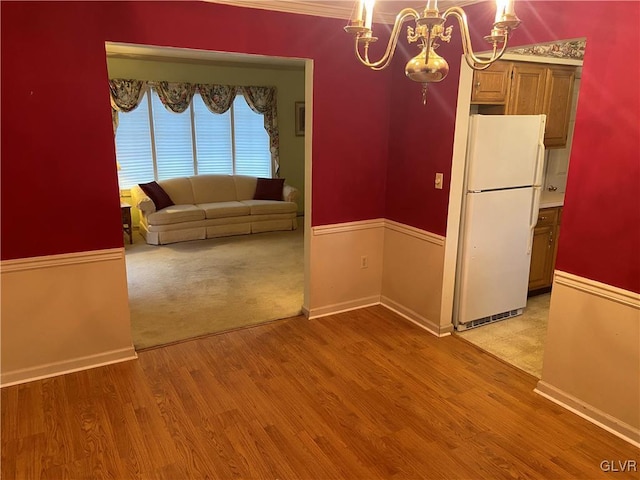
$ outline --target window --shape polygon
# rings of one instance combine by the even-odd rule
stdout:
[[[264,117],[252,111],[241,94],[237,96],[231,108],[223,114],[214,114],[207,109],[199,93],[194,94],[192,103],[185,112],[178,114],[167,110],[162,104],[157,94],[152,90],[147,90],[138,108],[128,113],[121,112],[115,138],[117,159],[120,166],[119,183],[121,189],[128,189],[137,184],[181,176],[212,173],[250,175],[260,177],[272,177],[269,135],[264,128]]]

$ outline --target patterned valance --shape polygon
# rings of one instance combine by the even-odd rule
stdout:
[[[223,114],[230,108],[237,94],[241,93],[253,112],[264,115],[264,126],[270,138],[270,150],[273,170],[278,177],[279,169],[279,134],[277,118],[277,89],[273,87],[251,86],[235,86],[212,84],[192,84],[184,82],[147,81],[128,79],[110,79],[109,83],[112,108],[112,116],[114,135],[118,125],[118,111],[129,112],[137,108],[147,87],[152,87],[157,93],[163,105],[170,111],[177,113],[182,113],[188,108],[196,91],[198,91],[209,111],[215,114]]]
[[[212,113],[223,114],[230,108],[237,94],[237,86],[219,85],[198,84],[197,87],[205,105]]]
[[[586,40],[570,40],[545,44],[539,44],[525,47],[509,49],[506,53],[515,54],[556,58],[576,60],[584,60],[584,56],[586,47]]]
[[[129,112],[135,109],[139,104],[144,93],[144,88],[147,82],[139,80],[125,79],[113,79],[109,81],[111,101],[112,108],[117,111]]]
[[[189,107],[196,89],[195,85],[187,83],[167,82],[157,82],[154,87],[163,105],[169,110],[175,113],[182,113]]]

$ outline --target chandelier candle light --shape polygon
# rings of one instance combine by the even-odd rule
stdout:
[[[369,45],[379,39],[372,35],[373,12],[375,0],[357,0],[354,17],[344,29],[355,37],[355,53],[360,62],[374,70],[381,70],[387,67],[391,61],[396,48],[401,26],[407,20],[411,18],[415,19],[415,27],[407,27],[407,39],[409,43],[418,42],[422,51],[405,65],[405,74],[412,80],[423,84],[423,103],[426,103],[427,85],[431,83],[439,82],[447,76],[449,69],[447,61],[435,52],[439,45],[436,40],[450,42],[453,26],[444,27],[445,23],[450,15],[458,20],[461,32],[464,57],[468,65],[475,70],[484,70],[501,57],[506,50],[510,32],[521,23],[514,11],[514,0],[496,0],[496,16],[491,33],[484,38],[492,45],[492,53],[490,59],[477,58],[472,49],[467,17],[463,9],[459,7],[451,7],[440,14],[436,0],[428,0],[422,15],[413,8],[404,8],[397,15],[386,50],[380,60],[373,62],[369,59]]]

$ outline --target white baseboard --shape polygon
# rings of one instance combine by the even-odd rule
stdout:
[[[562,407],[572,412],[635,446],[640,448],[640,430],[630,425],[626,424],[586,403],[540,380],[533,391]]]
[[[98,354],[37,366],[32,368],[28,368],[2,373],[0,383],[0,387],[5,387],[66,374],[89,369],[126,361],[137,359],[137,355],[134,348],[132,347],[108,352],[102,352]]]
[[[312,309],[308,310],[304,309],[303,310],[308,319],[315,319],[327,316],[376,305],[380,304],[380,296],[371,296],[354,300]]]
[[[412,310],[382,295],[381,304],[385,307],[418,326],[432,334],[438,337],[442,337],[450,335],[453,328],[452,324],[443,327]]]

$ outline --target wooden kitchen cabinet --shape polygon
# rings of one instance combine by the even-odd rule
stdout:
[[[534,115],[544,113],[544,103],[545,83],[547,75],[547,69],[545,65],[532,63],[518,63],[514,62],[509,99],[507,104],[506,115]]]
[[[547,120],[545,132],[545,147],[550,148],[564,147],[567,142],[568,132],[572,109],[573,93],[575,81],[575,68],[559,65],[555,65],[547,68],[547,75],[545,85],[544,106],[543,111],[547,116]]]
[[[562,211],[562,207],[553,207],[551,208],[544,208],[539,211],[538,220],[534,231],[531,256],[531,263],[529,277],[529,284],[528,288],[529,292],[550,288],[552,284],[556,258],[561,215]]]
[[[575,67],[563,65],[545,64],[522,62],[498,61],[485,71],[475,71],[474,76],[471,103],[478,105],[478,113],[483,114],[529,115],[546,114],[545,148],[562,148],[566,146],[572,105],[575,76]]]
[[[489,104],[493,105],[500,104],[505,104],[508,98],[512,67],[512,62],[496,62],[488,68],[484,70],[479,70],[474,72],[472,95],[471,96],[471,103],[478,104]]]

